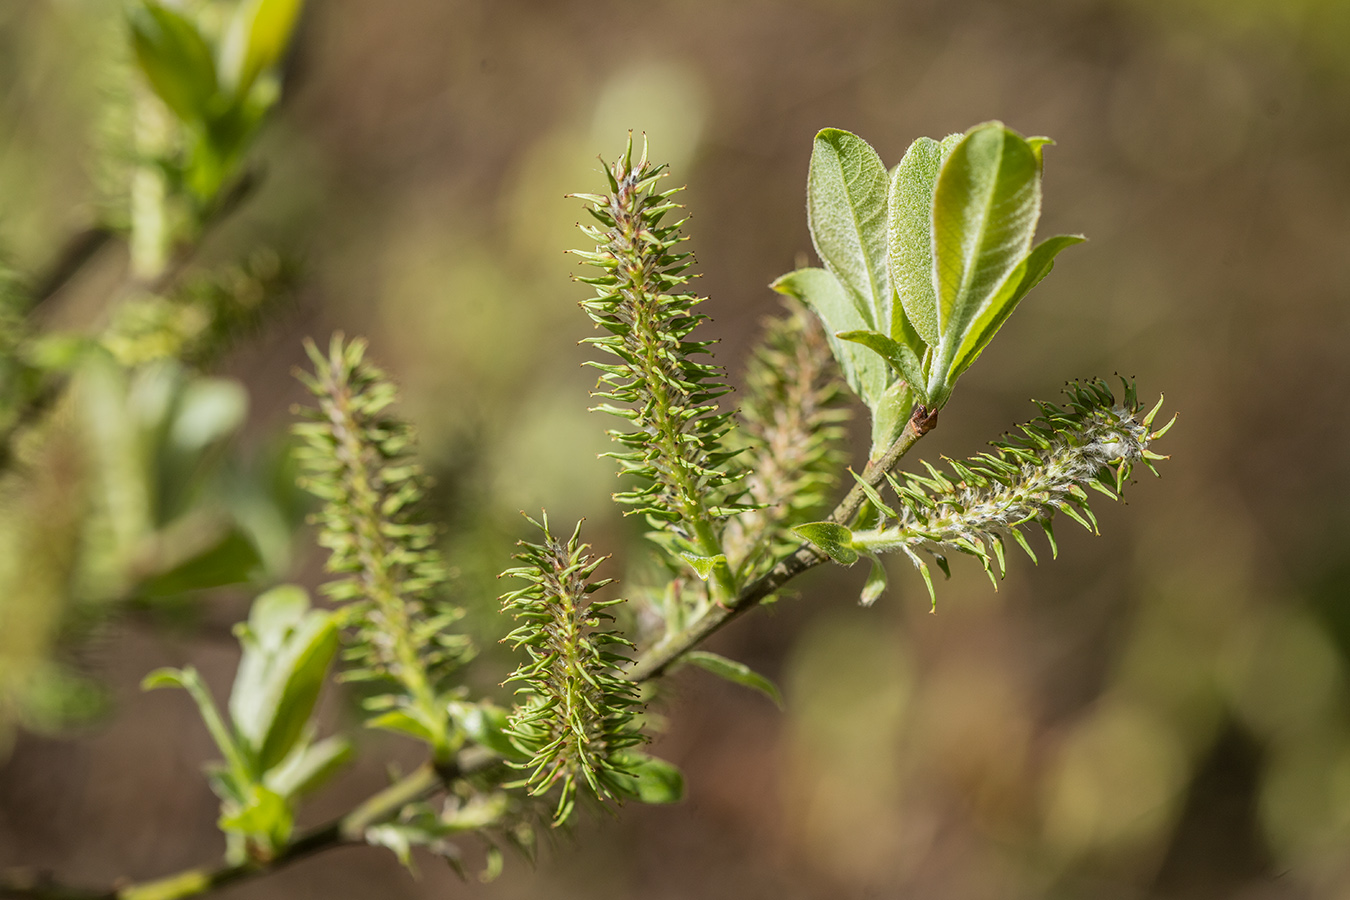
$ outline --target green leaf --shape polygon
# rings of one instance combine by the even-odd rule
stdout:
[[[508,712],[486,700],[475,705],[453,700],[449,705],[449,711],[452,718],[471,740],[507,759],[520,760],[529,759],[529,754],[524,753],[512,742],[506,733],[508,726]]]
[[[337,649],[338,631],[334,617],[326,611],[308,610],[309,602],[306,592],[294,586],[280,586],[258,597],[247,625],[238,631],[244,649],[230,701],[231,716],[241,737],[250,745],[263,773],[280,763],[290,752],[304,730]]]
[[[421,836],[421,832],[413,827],[394,824],[379,824],[367,828],[363,836],[368,844],[385,848],[391,850],[402,865],[410,871],[416,872],[411,855],[411,848],[415,835]],[[425,842],[425,837],[419,842]]]
[[[212,115],[211,104],[217,92],[217,79],[211,48],[193,22],[178,12],[150,0],[144,0],[143,5],[128,15],[136,61],[154,91],[179,118],[185,121],[204,121]]]
[[[690,651],[683,656],[682,660],[704,669],[724,679],[762,693],[782,710],[784,704],[779,690],[773,682],[744,664],[710,652],[702,651]]]
[[[254,768],[248,763],[248,758],[221,716],[215,702],[196,669],[190,665],[181,669],[163,668],[152,671],[141,681],[142,690],[152,690],[164,687],[179,687],[185,689],[196,704],[203,721],[225,760],[234,783],[239,785],[250,784],[253,780]]]
[[[183,671],[172,667],[163,667],[152,671],[143,678],[140,685],[141,691],[149,691],[167,687],[186,688]]]
[[[1035,155],[1037,160],[1038,166],[1043,167],[1043,148],[1046,146],[1052,146],[1056,143],[1051,139],[1044,136],[1027,137],[1027,142]]]
[[[443,835],[447,835],[483,830],[499,823],[514,808],[511,799],[504,791],[487,794],[477,794],[471,799],[453,808],[444,808],[438,816],[438,824],[443,830]]]
[[[962,344],[971,323],[1028,253],[1040,210],[1040,173],[1036,155],[1027,140],[996,121],[972,127],[943,164],[934,197],[933,226],[939,340],[930,374],[927,394],[939,408],[950,394],[955,378],[953,364],[957,349]]]
[[[924,392],[925,381],[920,360],[912,348],[876,331],[851,331],[837,334],[839,339],[860,344],[881,355],[898,375],[906,381],[923,403],[928,402]]]
[[[246,95],[259,74],[275,65],[286,51],[303,5],[303,0],[247,0],[236,9],[224,39],[220,54],[221,82],[239,99]]]
[[[832,351],[848,384],[870,409],[874,409],[892,380],[885,364],[873,353],[859,346],[840,341],[835,335],[840,332],[875,329],[863,317],[847,291],[835,276],[825,269],[808,268],[794,271],[780,277],[770,286],[777,292],[794,297],[807,305],[823,322]]]
[[[320,786],[339,769],[352,759],[354,754],[351,742],[342,737],[334,736],[315,743],[300,741],[289,755],[264,776],[264,785],[286,799],[297,797],[310,792]]]
[[[909,321],[927,345],[936,346],[939,339],[937,300],[933,262],[933,201],[942,164],[962,136],[952,135],[939,142],[925,136],[913,142],[891,176],[888,202],[887,231],[889,277]]]
[[[623,771],[616,774],[626,792],[642,802],[649,804],[670,804],[679,802],[684,796],[684,779],[679,769],[670,763],[637,751],[629,750],[615,756],[615,763]]]
[[[164,571],[155,574],[137,588],[140,594],[150,598],[166,597],[192,591],[249,581],[257,572],[262,560],[253,541],[239,529],[230,527],[219,539],[195,554]],[[183,532],[177,532],[171,527],[159,530],[155,537],[171,559],[173,538],[185,536]],[[195,535],[187,535],[185,540]]]
[[[875,556],[871,556],[871,568],[860,597],[860,601],[863,606],[871,606],[884,592],[888,583],[888,578],[886,570],[880,559]]]
[[[276,659],[269,683],[268,697],[278,697],[273,718],[259,751],[260,770],[266,771],[286,757],[307,724],[338,646],[338,630],[333,617],[328,612],[314,611],[308,614]]]
[[[1048,239],[1037,245],[1008,276],[998,291],[971,321],[964,339],[957,351],[952,366],[953,380],[970,366],[989,343],[1025,295],[1050,273],[1053,267],[1055,257],[1066,247],[1083,242],[1085,238],[1080,235],[1060,235]]]
[[[437,739],[432,730],[427,724],[407,710],[401,709],[395,709],[382,714],[366,722],[367,727],[403,734],[423,742],[434,745]]]
[[[847,527],[829,522],[818,522],[794,526],[793,531],[816,548],[836,562],[846,565],[856,562],[859,557],[857,550],[852,547],[852,532]]]
[[[504,868],[504,858],[500,849],[490,843],[485,852],[485,860],[484,867],[478,876],[480,883],[486,884],[495,881],[501,874]]]
[[[872,441],[869,456],[870,461],[878,461],[899,437],[910,418],[918,395],[905,380],[895,382],[882,396],[873,411]]]
[[[714,556],[700,556],[689,553],[678,553],[679,557],[692,567],[700,579],[706,581],[719,562],[726,563],[726,556],[722,554]]]
[[[249,634],[265,652],[274,653],[281,648],[289,632],[301,623],[311,606],[309,594],[304,588],[294,585],[281,585],[265,592],[256,598],[250,609],[250,613],[246,625]]]
[[[198,451],[217,441],[234,433],[245,420],[248,408],[248,394],[240,383],[231,379],[203,378],[191,380],[184,386],[170,431],[170,438],[179,449],[187,451]]]
[[[224,804],[232,804],[234,809],[244,804],[252,781],[248,780],[241,782],[227,766],[217,762],[208,762],[202,767],[211,790]]]
[[[290,805],[277,793],[259,784],[253,784],[250,789],[245,805],[241,808],[223,813],[218,822],[220,830],[240,833],[261,841],[270,848],[278,848],[284,846],[290,836],[294,822]]]
[[[892,293],[886,267],[886,228],[888,176],[880,157],[868,143],[846,131],[827,127],[816,135],[809,169],[807,200],[808,223],[817,253],[825,265],[860,302],[860,312],[870,329],[889,329]]]

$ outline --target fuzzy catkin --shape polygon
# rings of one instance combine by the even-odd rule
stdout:
[[[825,510],[847,459],[843,451],[844,426],[850,415],[843,403],[843,390],[822,326],[798,301],[788,300],[788,314],[767,320],[764,338],[754,352],[746,375],[747,395],[740,412],[741,432],[748,446],[736,463],[744,469],[745,498],[753,508],[727,520],[723,546],[732,565],[747,577],[799,544],[789,527]]]
[[[614,617],[606,610],[623,600],[596,601],[591,595],[611,582],[591,578],[604,559],[590,554],[588,545],[580,542],[580,522],[567,541],[552,535],[546,516],[541,522],[530,521],[542,531],[541,543],[522,542],[516,560],[523,564],[502,574],[524,581],[526,586],[502,596],[503,609],[521,624],[502,641],[529,656],[504,683],[515,684],[523,701],[511,716],[507,734],[530,759],[517,765],[529,772],[521,783],[536,796],[559,788],[554,824],[565,822],[574,808],[578,789],[585,784],[598,800],[618,799],[623,792],[622,752],[646,740],[633,724],[638,689],[620,675],[630,661],[623,651],[633,646],[609,624]]]
[[[994,451],[963,462],[948,461],[948,473],[927,464],[928,477],[908,473],[888,480],[899,503],[896,510],[876,496],[872,499],[884,518],[877,528],[851,532],[851,548],[865,554],[902,550],[928,579],[927,567],[916,551],[926,551],[946,570],[945,552],[958,551],[979,558],[992,579],[1005,571],[1004,540],[1011,537],[1034,561],[1035,556],[1020,529],[1033,521],[1043,529],[1055,550],[1052,519],[1061,512],[1094,532],[1097,523],[1087,501],[1089,487],[1116,500],[1135,464],[1161,458],[1149,449],[1152,442],[1167,431],[1171,423],[1155,432],[1149,431],[1159,407],[1142,416],[1133,384],[1125,382],[1123,401],[1118,402],[1104,381],[1066,387],[1069,402],[1065,408],[1041,403],[1042,416],[1020,427],[1020,433],[993,443]]]
[[[299,375],[318,402],[293,429],[303,442],[296,452],[303,474],[300,484],[324,502],[317,516],[319,543],[331,552],[325,568],[338,576],[323,587],[328,596],[345,605],[351,628],[344,679],[383,682],[390,690],[367,699],[366,706],[376,715],[369,724],[407,733],[426,741],[441,755],[449,753],[449,722],[445,707],[455,670],[473,653],[470,641],[450,628],[463,612],[442,599],[447,567],[435,545],[435,527],[416,521],[413,512],[423,495],[420,468],[411,460],[412,430],[387,412],[396,397],[393,385],[365,359],[365,342],[334,336],[327,355],[307,344],[315,373]]]
[[[670,528],[688,538],[688,549],[703,554],[715,548],[700,545],[696,532],[738,508],[731,504],[737,491],[725,464],[732,455],[721,446],[731,426],[729,414],[719,411],[717,399],[731,390],[721,379],[721,369],[709,362],[711,342],[693,339],[693,332],[707,318],[694,310],[704,299],[685,289],[692,255],[682,249],[681,220],[671,221],[680,208],[672,198],[678,190],[658,190],[665,168],[648,162],[645,151],[635,160],[631,140],[627,149],[607,170],[611,191],[607,194],[579,194],[597,225],[582,225],[582,232],[595,242],[595,251],[572,251],[600,272],[580,280],[596,288],[596,296],[580,304],[606,335],[585,341],[604,351],[614,361],[588,363],[601,372],[595,396],[603,402],[595,408],[627,420],[630,429],[609,432],[623,449],[609,455],[618,461],[621,473],[638,478],[639,486],[614,494],[614,500],[646,515],[656,528]]]

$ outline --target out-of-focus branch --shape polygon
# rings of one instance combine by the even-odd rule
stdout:
[[[50,267],[34,283],[30,292],[29,313],[35,310],[57,293],[89,263],[116,236],[113,230],[103,226],[95,226],[76,233],[69,238]]]
[[[111,303],[126,292],[137,288],[160,295],[173,289],[190,267],[209,234],[243,204],[261,182],[261,169],[247,169],[221,192],[220,196],[204,214],[194,240],[181,244],[161,273],[145,284],[129,276],[109,291],[106,300]],[[54,295],[96,257],[98,253],[115,235],[110,229],[94,228],[73,236],[49,272],[41,278],[33,291],[29,314]],[[20,405],[9,425],[0,432],[0,474],[12,466],[14,442],[21,432],[35,423],[58,402],[68,384],[68,377],[54,374]]]
[[[438,767],[428,762],[367,800],[343,816],[303,833],[270,859],[250,861],[242,864],[195,868],[162,878],[109,889],[85,890],[62,885],[36,875],[0,877],[0,898],[26,898],[30,900],[174,900],[201,895],[240,881],[274,872],[311,855],[343,846],[365,844],[365,831],[372,826],[394,818],[409,805],[434,795],[452,782],[485,769],[497,762],[495,756],[478,748],[463,751],[451,765]]]

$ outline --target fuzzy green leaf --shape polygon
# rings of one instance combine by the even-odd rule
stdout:
[[[275,662],[288,637],[303,620],[310,607],[307,591],[295,585],[283,585],[261,594],[253,603],[248,621],[234,628],[243,649],[229,701],[229,710],[237,732],[256,750],[262,746],[275,718],[280,689],[285,687],[275,677]]]
[[[839,333],[875,329],[863,317],[839,280],[827,270],[816,268],[795,270],[782,276],[771,285],[772,289],[802,301],[822,320],[833,352],[849,385],[870,409],[874,408],[892,381],[883,360],[863,347],[840,341],[835,335]]]
[[[889,363],[894,371],[913,389],[920,401],[926,403],[927,399],[924,390],[925,380],[920,360],[911,347],[876,331],[850,331],[837,334],[840,340],[849,341],[860,344],[874,351]]]
[[[1038,165],[1043,166],[1043,148],[1046,146],[1052,146],[1056,143],[1052,139],[1044,136],[1027,137],[1027,142],[1030,146],[1037,159]]]
[[[248,394],[242,384],[231,379],[199,378],[186,381],[168,435],[177,448],[189,452],[199,451],[237,431],[246,419],[248,410]]]
[[[244,649],[229,706],[236,730],[251,748],[263,773],[282,761],[289,754],[305,728],[338,646],[338,628],[330,612],[308,609],[307,593],[293,586],[282,586],[264,594],[255,602],[256,615],[251,615],[248,625],[239,631]]]
[[[717,564],[726,562],[726,554],[719,554],[715,556],[700,556],[690,553],[678,553],[679,557],[683,560],[693,569],[700,579],[706,581]]]
[[[163,572],[156,573],[136,588],[142,596],[154,598],[171,596],[194,590],[246,582],[257,574],[262,563],[262,559],[253,541],[241,529],[233,528],[221,535],[220,540],[206,547]],[[185,532],[176,532],[170,528],[161,531],[159,539],[167,546],[173,546],[173,539]]]
[[[829,522],[817,522],[795,526],[793,531],[817,549],[836,562],[846,565],[856,562],[859,557],[857,550],[852,547],[853,534],[848,527]]]
[[[783,709],[783,701],[780,691],[772,681],[756,672],[747,665],[707,651],[690,651],[684,655],[682,659],[724,679],[759,692],[770,699],[778,708]]]
[[[839,129],[827,128],[816,134],[808,175],[807,221],[818,256],[853,297],[866,324],[872,329],[890,329],[892,293],[886,267],[886,227],[888,175],[876,150],[855,135]]]
[[[186,690],[197,706],[203,721],[226,762],[230,776],[236,785],[247,785],[255,779],[255,768],[250,764],[248,756],[222,718],[213,698],[195,667],[187,666],[182,669],[162,668],[152,671],[142,680],[141,689],[146,691],[166,687],[178,687]]]
[[[149,691],[169,687],[186,688],[184,671],[170,667],[163,667],[152,671],[142,678],[140,685],[141,691]]]
[[[284,760],[264,776],[264,785],[284,798],[293,798],[310,792],[324,783],[353,757],[353,748],[350,741],[341,737],[334,736],[315,743],[300,742]]]
[[[1000,289],[972,319],[965,337],[957,351],[952,367],[953,379],[965,371],[989,343],[1025,295],[1050,273],[1056,257],[1063,249],[1086,240],[1082,235],[1060,235],[1041,242],[1009,274]]]
[[[177,11],[150,0],[146,0],[141,7],[132,11],[128,17],[136,61],[154,91],[179,118],[186,121],[204,120],[211,116],[210,105],[217,91],[217,77],[211,49],[193,22]]]
[[[453,719],[464,731],[469,739],[507,759],[518,760],[529,759],[527,755],[512,743],[506,732],[509,727],[509,717],[507,711],[486,701],[476,704],[451,701],[450,712]]]
[[[624,773],[617,776],[624,784],[625,791],[643,803],[652,804],[672,804],[683,800],[684,780],[679,768],[668,762],[637,751],[627,751],[615,760]]]
[[[243,97],[260,74],[278,62],[288,46],[303,4],[303,0],[247,0],[236,9],[224,39],[220,56],[220,73],[222,83],[238,97]]]
[[[930,373],[928,395],[938,407],[944,404],[956,379],[952,364],[973,320],[1028,253],[1040,210],[1040,168],[1034,151],[1024,138],[995,121],[969,129],[942,166],[933,200],[934,257],[939,341]]]
[[[942,163],[962,136],[952,135],[940,142],[924,137],[913,142],[901,162],[892,173],[888,201],[888,263],[889,275],[908,320],[926,344],[936,347],[939,337],[937,302],[933,262],[933,202]]]
[[[436,737],[431,729],[409,709],[394,709],[374,717],[367,721],[367,727],[402,734],[430,744],[435,742]]]
[[[282,646],[289,631],[299,625],[311,608],[309,593],[304,588],[294,585],[281,585],[265,592],[257,597],[251,607],[246,625],[248,633],[258,646],[273,653]]]
[[[899,437],[910,418],[918,395],[905,380],[899,380],[892,384],[882,396],[874,408],[871,447],[869,453],[869,460],[874,461],[880,458],[885,452]]]
[[[277,793],[259,784],[251,785],[244,807],[223,813],[218,822],[220,830],[240,833],[260,841],[266,846],[273,848],[284,846],[293,828],[293,815],[288,803]]]
[[[874,555],[871,559],[871,569],[860,596],[860,601],[863,606],[871,606],[884,592],[888,583],[888,578],[886,570],[879,558]]]
[[[308,722],[338,646],[338,634],[335,622],[329,613],[314,611],[307,616],[278,655],[269,676],[264,703],[274,705],[271,720],[258,750],[260,768],[265,772],[286,757]]]

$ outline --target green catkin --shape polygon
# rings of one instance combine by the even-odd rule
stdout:
[[[601,371],[595,396],[603,402],[595,408],[627,421],[627,428],[609,432],[622,449],[609,455],[618,461],[621,474],[637,479],[637,486],[614,494],[614,500],[646,516],[653,528],[653,538],[673,552],[712,558],[722,553],[719,537],[724,517],[747,508],[737,503],[742,490],[729,463],[736,454],[723,446],[731,424],[731,414],[719,411],[717,399],[729,391],[720,368],[708,362],[710,342],[692,339],[692,332],[707,318],[694,310],[704,299],[684,289],[692,256],[681,249],[680,221],[671,221],[681,208],[672,198],[678,190],[658,190],[665,168],[647,162],[646,148],[635,161],[631,137],[625,153],[608,169],[609,194],[577,194],[596,223],[580,227],[595,243],[595,251],[573,251],[600,272],[580,280],[596,288],[596,296],[580,305],[607,334],[586,340],[612,357],[612,361],[588,363]],[[726,595],[736,589],[725,561],[714,567],[714,586]]]
[[[844,404],[844,391],[823,330],[818,321],[797,301],[787,300],[788,314],[767,319],[764,338],[752,354],[746,375],[746,398],[740,411],[740,433],[748,446],[737,461],[745,470],[745,498],[754,508],[727,521],[724,543],[728,557],[742,580],[751,578],[777,558],[791,551],[800,543],[789,528],[825,510],[847,460],[842,446],[849,413]]]
[[[410,427],[387,413],[397,394],[382,372],[365,361],[365,342],[334,336],[326,356],[307,341],[314,372],[297,375],[319,401],[317,407],[302,411],[303,420],[293,429],[302,442],[296,453],[302,472],[301,484],[324,503],[316,518],[320,544],[331,552],[325,568],[339,577],[323,587],[332,599],[346,605],[351,629],[344,679],[381,682],[394,688],[367,701],[368,708],[377,715],[370,724],[414,734],[430,743],[439,758],[451,753],[447,702],[451,673],[473,653],[467,638],[449,629],[463,612],[441,599],[448,573],[435,543],[435,527],[417,522],[412,512],[423,495],[421,469],[410,459],[414,436]]]
[[[932,595],[932,581],[920,551],[930,554],[945,572],[947,551],[961,552],[978,558],[994,582],[1006,572],[1005,540],[1012,539],[1034,562],[1036,558],[1021,530],[1032,523],[1042,528],[1056,554],[1052,521],[1061,512],[1095,533],[1097,524],[1088,502],[1088,489],[1117,499],[1135,464],[1142,463],[1152,469],[1152,460],[1165,458],[1150,451],[1151,444],[1171,427],[1171,422],[1156,431],[1150,431],[1162,401],[1142,417],[1133,383],[1123,381],[1124,397],[1119,403],[1104,380],[1069,384],[1065,408],[1041,402],[1042,415],[993,445],[994,450],[962,462],[949,460],[946,473],[926,463],[927,476],[909,473],[888,479],[897,503],[893,509],[877,495],[871,499],[884,518],[877,528],[852,532],[852,549],[864,554],[903,551],[923,574]]]
[[[505,682],[517,685],[517,694],[525,698],[511,717],[507,734],[530,759],[519,765],[528,772],[522,783],[535,796],[559,789],[554,824],[565,822],[574,808],[578,789],[584,785],[601,801],[615,799],[623,795],[621,753],[645,740],[634,723],[638,689],[620,675],[631,659],[623,652],[633,646],[608,624],[614,619],[607,610],[623,600],[596,601],[590,595],[612,582],[591,579],[604,557],[593,556],[579,538],[580,522],[567,541],[554,537],[545,516],[542,523],[529,520],[544,532],[541,544],[522,542],[516,560],[523,564],[502,574],[525,581],[525,586],[502,597],[503,609],[521,624],[502,641],[529,656]]]

